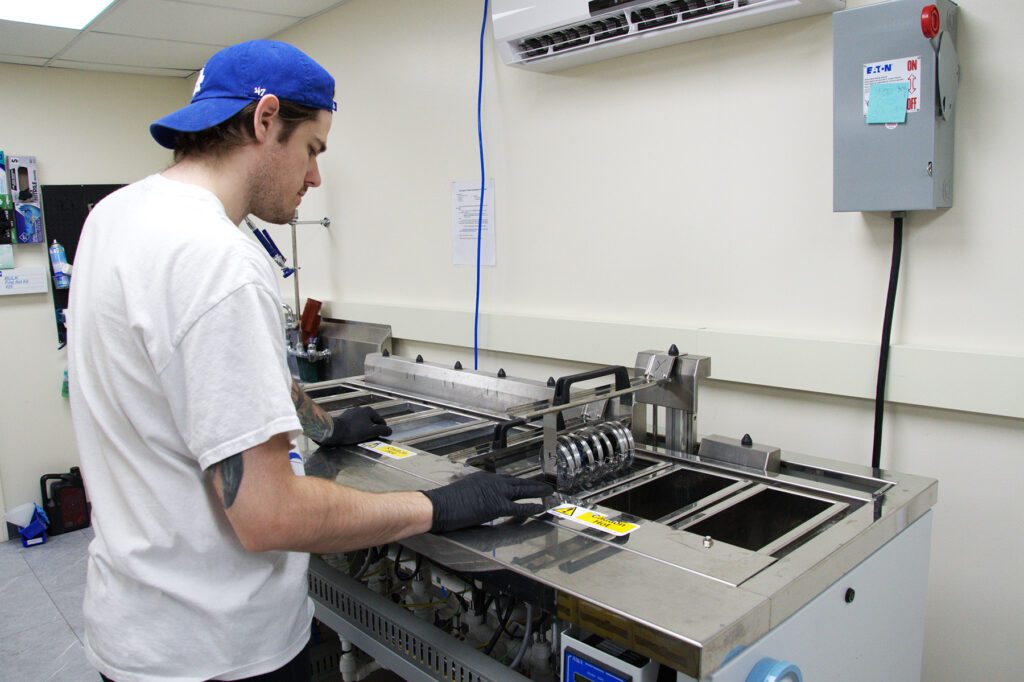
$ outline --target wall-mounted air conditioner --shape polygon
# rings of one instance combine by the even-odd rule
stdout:
[[[670,2],[643,0],[492,0],[492,16],[495,38],[505,64],[543,71],[552,71],[711,36],[731,33],[817,14],[837,11],[845,7],[845,0],[677,0]]]

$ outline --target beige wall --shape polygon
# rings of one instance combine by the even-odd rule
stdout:
[[[870,458],[872,414],[871,391],[891,250],[892,224],[885,214],[832,214],[832,39],[830,18],[818,17],[548,74],[503,67],[488,44],[483,117],[489,174],[496,186],[498,265],[483,270],[484,349],[480,367],[540,378],[577,365],[539,360],[538,355],[623,364],[640,348],[661,346],[665,333],[699,341],[705,328],[752,337],[741,345],[749,364],[732,382],[710,381],[702,397],[698,433],[752,434],[785,449],[866,464]],[[1024,76],[1013,59],[1024,8],[1018,3],[963,0],[958,48],[965,73],[958,103],[956,201],[951,210],[912,214],[908,221],[896,322],[892,389],[915,396],[918,405],[889,405],[884,442],[883,466],[940,479],[934,530],[923,680],[1012,679],[1022,664],[1024,540],[1018,528],[1024,507],[1016,488],[1024,476],[1024,420],[963,411],[1021,415],[1020,382],[999,382],[1000,373],[1019,378],[1024,348],[1024,235],[1015,209],[1024,145],[1016,120],[1024,105]],[[339,109],[323,164],[324,188],[306,201],[307,217],[332,216],[331,232],[301,232],[300,256],[323,259],[324,267],[302,273],[309,286],[332,293],[331,310],[395,324],[398,351],[440,361],[472,362],[473,268],[451,265],[449,183],[478,178],[475,122],[476,54],[481,2],[461,0],[439,3],[354,1],[285,35],[325,63],[338,79]],[[841,377],[836,393],[787,390],[783,379],[757,387],[757,365],[770,366],[791,362],[774,375],[817,373],[820,386]],[[928,398],[978,357],[992,359],[996,370],[984,378],[970,364],[945,402]],[[830,343],[868,346],[865,366],[837,362]],[[758,334],[790,341],[799,351],[779,359]],[[926,369],[918,360],[934,350],[951,360]],[[957,391],[996,396],[989,402],[958,399]],[[960,411],[922,407],[928,404],[964,405]],[[551,333],[535,330],[549,317]]]
[[[101,184],[130,182],[167,165],[170,156],[149,139],[147,123],[187,101],[192,87],[188,80],[96,73],[0,64],[0,84],[10,96],[0,111],[0,148],[9,153],[37,156],[40,184]],[[58,350],[51,293],[0,297],[0,387],[0,484],[4,508],[39,499],[39,477],[44,473],[65,471],[77,463],[67,400],[60,396],[61,377],[66,364],[66,352]],[[15,246],[16,265],[46,265],[48,256],[45,245]]]
[[[573,320],[602,321],[632,349],[662,345],[661,330],[715,328],[737,333],[874,344],[879,336],[892,232],[885,215],[831,214],[831,21],[820,17],[608,61],[553,75],[504,68],[488,44],[483,106],[488,166],[497,188],[498,266],[484,269],[481,306],[495,323],[485,330],[485,346],[515,353],[483,352],[480,367],[540,378],[576,366],[536,355],[621,363],[632,359],[599,339],[524,337],[509,331],[517,316],[554,319],[569,331]],[[472,268],[451,266],[449,183],[478,177],[475,119],[477,37],[482,2],[353,1],[284,35],[337,75],[339,108],[323,164],[324,187],[304,201],[302,218],[332,217],[332,228],[304,227],[299,232],[303,295],[321,297],[336,311],[379,309],[381,321],[412,330],[397,349],[439,360],[471,360]],[[1015,121],[1024,104],[1024,77],[1011,58],[1024,9],[1019,3],[963,0],[959,50],[964,69],[957,127],[956,205],[952,210],[910,215],[893,343],[966,354],[1003,354],[1014,372],[1024,347],[1024,234],[1014,209],[1024,144]],[[1011,679],[1022,664],[1024,539],[1018,528],[1024,505],[1015,489],[1024,476],[1024,420],[911,405],[892,405],[888,411],[883,465],[939,479],[925,647],[925,680]],[[146,136],[146,123],[187,99],[190,82],[0,67],[0,79],[10,91],[34,93],[49,105],[33,113],[0,109],[1,148],[38,154],[44,182],[124,182],[158,168],[167,158]],[[0,477],[7,507],[36,498],[38,475],[75,464],[65,402],[57,396],[64,357],[55,350],[49,295],[0,301],[5,384],[18,389],[0,398]],[[865,463],[870,456],[871,404],[863,399],[747,383],[710,381],[702,397],[699,433],[744,433],[787,450]],[[413,325],[402,310],[439,311],[433,328]],[[753,342],[750,352],[765,366],[779,360]],[[928,378],[899,370],[893,384]],[[287,230],[274,229],[274,238],[290,254]],[[824,366],[820,375],[851,373],[847,366]],[[116,102],[121,114],[112,120],[107,102]]]
[[[490,49],[485,69],[484,122],[489,174],[497,181],[498,267],[485,270],[482,295],[488,312],[709,327],[869,341],[878,338],[891,246],[891,222],[885,214],[832,214],[832,33],[828,15],[545,74],[502,66]],[[356,0],[288,34],[337,74],[339,107],[323,169],[326,184],[319,197],[336,221],[335,237],[343,248],[332,272],[339,299],[457,309],[472,308],[472,268],[451,266],[449,182],[478,178],[475,125],[477,1],[376,3]],[[1019,354],[1024,346],[1024,323],[1007,311],[1024,309],[1018,255],[1024,247],[1024,234],[1005,213],[1006,199],[1017,191],[1020,174],[1014,170],[1023,145],[1015,114],[1024,107],[1021,73],[1006,56],[1013,53],[1020,4],[964,1],[959,46],[964,74],[958,107],[956,201],[954,209],[910,215],[896,336],[901,343]],[[373,254],[388,239],[387,273]],[[559,277],[555,273],[583,274],[591,266],[602,276]]]

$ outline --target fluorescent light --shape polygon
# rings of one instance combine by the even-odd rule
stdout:
[[[5,1],[0,4],[0,19],[18,22],[80,30],[90,23],[93,19],[111,4],[114,0],[32,0],[28,1]]]

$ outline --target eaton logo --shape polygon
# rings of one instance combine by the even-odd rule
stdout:
[[[890,72],[893,70],[893,66],[890,62],[889,64],[871,65],[866,67],[866,75],[872,75]]]

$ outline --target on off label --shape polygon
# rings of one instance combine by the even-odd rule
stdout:
[[[393,445],[378,441],[373,441],[361,444],[360,447],[394,459],[403,459],[408,457],[415,456],[416,453]]]
[[[867,117],[869,109],[869,96],[873,85],[889,83],[907,83],[907,100],[906,109],[907,113],[919,112],[921,108],[921,56],[914,56],[864,64],[862,76],[863,80],[863,115]]]
[[[570,504],[565,504],[546,510],[551,514],[555,516],[568,519],[580,524],[617,536],[625,536],[641,526],[637,524],[623,521],[613,521],[606,516],[590,509]]]

